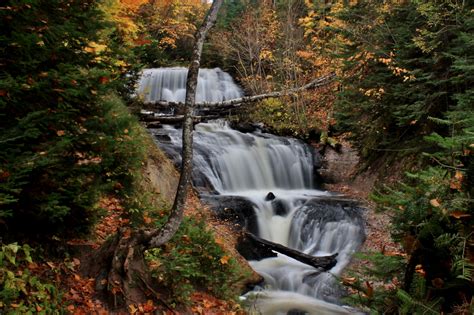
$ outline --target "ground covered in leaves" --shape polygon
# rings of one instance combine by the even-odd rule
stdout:
[[[99,206],[106,211],[90,237],[69,240],[66,245],[68,254],[65,259],[49,260],[47,255],[36,255],[33,261],[29,255],[21,253],[22,247],[16,245],[2,250],[2,255],[17,255],[11,259],[16,263],[0,269],[0,274],[12,272],[10,284],[14,283],[18,288],[16,298],[5,300],[0,303],[0,312],[4,306],[19,313],[31,311],[40,313],[51,308],[60,308],[71,314],[111,314],[106,304],[97,294],[96,287],[106,285],[106,280],[98,284],[95,278],[84,278],[79,272],[83,257],[100,247],[108,237],[114,234],[121,227],[130,227],[130,220],[126,212],[118,199],[113,197],[101,198]],[[158,312],[164,314],[242,314],[243,310],[235,301],[217,299],[206,291],[197,291],[190,294],[189,299],[185,305],[175,305],[171,307],[162,301],[155,302],[152,297],[144,304],[129,305],[127,309],[113,313],[134,314],[152,314]],[[212,218],[208,210],[202,206],[195,195],[190,196],[186,209],[186,216],[196,219],[207,219],[209,227],[214,231],[217,244],[222,247],[227,254],[220,258],[220,264],[228,264],[230,259],[238,255],[233,248],[235,237],[227,224]],[[46,306],[41,296],[35,300],[37,291],[51,301]],[[151,223],[152,219],[145,214],[143,219],[144,223]],[[39,280],[47,284],[39,287],[35,285]],[[25,245],[25,253],[29,252],[29,246]],[[245,266],[246,262],[242,259],[238,261]]]

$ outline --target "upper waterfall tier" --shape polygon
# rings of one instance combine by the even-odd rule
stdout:
[[[194,134],[194,184],[199,188],[206,186],[211,187],[221,194],[230,194],[247,190],[261,190],[266,192],[277,189],[310,189],[314,186],[312,181],[313,171],[313,152],[310,147],[295,139],[288,139],[263,133],[247,134],[231,129],[224,121],[216,121],[211,123],[202,123],[196,126],[196,130]],[[180,159],[180,152],[182,144],[181,130],[165,125],[162,129],[154,131],[155,135],[170,138],[169,143],[161,142],[160,146],[167,152],[176,159]]]
[[[137,92],[138,96],[143,98],[144,101],[150,103],[160,101],[185,102],[187,70],[189,69],[182,67],[174,67],[172,68],[165,68],[145,69],[142,74]],[[242,90],[235,84],[231,76],[219,68],[212,69],[200,69],[196,94],[196,102],[218,102],[238,98],[243,96]]]

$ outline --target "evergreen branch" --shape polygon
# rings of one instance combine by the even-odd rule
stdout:
[[[24,137],[24,135],[19,135],[21,136],[17,136],[12,138],[1,140],[0,139],[0,143],[4,143],[20,139]]]

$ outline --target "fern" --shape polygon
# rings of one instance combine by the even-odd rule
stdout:
[[[439,305],[442,299],[438,299],[427,304],[417,300],[410,296],[410,294],[403,290],[399,289],[396,294],[401,303],[400,310],[400,314],[424,314],[422,315],[430,314],[437,315],[440,313],[439,309]]]

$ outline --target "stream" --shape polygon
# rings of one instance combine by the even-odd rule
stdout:
[[[281,254],[274,257],[248,261],[252,268],[264,277],[264,282],[242,297],[249,313],[260,314],[347,314],[357,312],[342,305],[340,299],[343,293],[336,280],[365,239],[361,209],[353,202],[338,194],[318,189],[321,184],[315,178],[321,157],[313,148],[296,139],[281,137],[265,133],[257,129],[252,132],[241,132],[231,128],[225,120],[196,124],[194,135],[193,184],[200,194],[201,199],[213,208],[218,216],[231,217],[243,227],[262,238],[275,242],[313,256],[323,256],[338,253],[336,265],[326,273]],[[185,92],[186,69],[182,68],[145,69],[137,93],[149,102],[158,100],[183,101]],[[228,74],[217,68],[213,69],[201,69],[199,75],[197,101],[220,101],[240,97],[243,93]],[[179,165],[182,140],[181,130],[165,124],[162,128],[150,130],[161,148]]]

